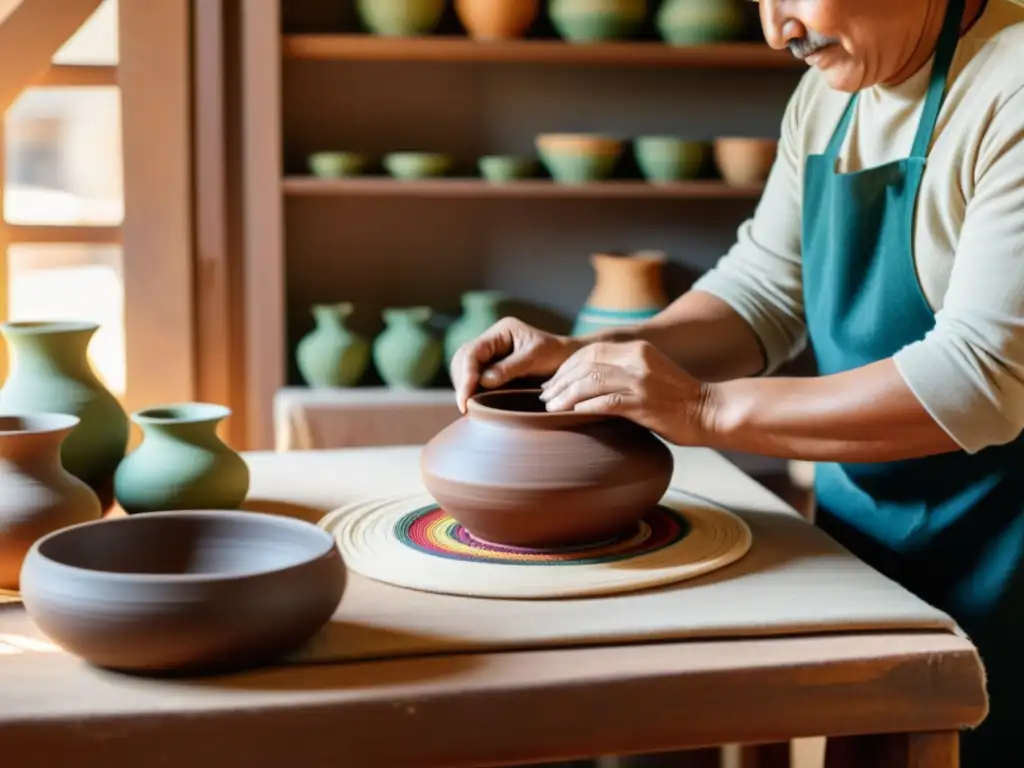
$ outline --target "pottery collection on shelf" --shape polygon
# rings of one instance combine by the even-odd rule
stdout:
[[[632,144],[632,152],[641,177],[651,184],[670,184],[717,176],[729,185],[742,187],[764,182],[775,156],[777,139],[755,137],[721,137],[712,140],[653,134],[628,139],[597,133],[543,133],[534,137],[536,156],[517,154],[492,154],[479,157],[476,162],[480,178],[491,184],[508,184],[535,177],[539,164],[556,184],[571,186],[598,183],[615,177],[628,145]],[[393,152],[385,155],[379,163],[386,174],[399,181],[425,180],[450,176],[455,163],[452,154],[440,152]],[[349,151],[316,152],[306,159],[312,176],[323,179],[340,179],[366,175],[372,163],[367,154]]]
[[[477,539],[500,545],[539,549],[587,544],[611,539],[632,529],[643,515],[659,502],[669,486],[674,463],[668,447],[649,431],[625,419],[576,413],[548,413],[536,390],[507,390],[478,394],[470,400],[467,414],[440,432],[424,448],[421,459],[422,481],[433,498]]]
[[[594,284],[585,304],[578,313],[572,332],[574,336],[581,336],[612,327],[621,327],[635,324],[655,316],[668,304],[662,276],[665,255],[659,252],[639,252],[625,255],[596,253],[590,257],[595,276]]]

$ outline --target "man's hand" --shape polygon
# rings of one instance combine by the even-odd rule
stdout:
[[[679,445],[702,445],[712,417],[708,393],[712,390],[681,369],[650,343],[633,341],[624,343],[593,343],[575,352],[543,386],[542,398],[550,411],[571,411],[606,414],[624,417],[651,430],[666,440]]]

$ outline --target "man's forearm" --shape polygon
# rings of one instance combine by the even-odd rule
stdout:
[[[638,340],[647,341],[695,377],[707,382],[719,382],[758,374],[765,366],[764,355],[756,335],[747,323],[727,304],[713,295],[691,290],[679,298],[656,317],[635,326],[600,331],[583,337],[582,341],[611,342]]]
[[[959,446],[929,414],[903,380],[891,358],[848,372],[822,377],[739,379],[707,386],[705,429],[709,448],[812,461],[875,462],[915,458],[958,450]]]

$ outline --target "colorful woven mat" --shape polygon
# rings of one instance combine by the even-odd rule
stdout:
[[[347,506],[328,514],[319,525],[333,534],[348,568],[366,577],[410,589],[476,597],[531,599],[598,595],[633,591],[690,579],[726,566],[744,556],[752,544],[749,528],[736,514],[673,488],[633,531],[613,540],[578,547],[549,550],[532,550],[499,545],[478,539],[445,512],[427,495],[381,498]]]

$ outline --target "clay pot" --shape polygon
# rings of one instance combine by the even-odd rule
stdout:
[[[234,509],[241,505],[248,492],[250,477],[248,466],[238,454],[221,440],[217,433],[218,424],[230,415],[230,409],[220,405],[200,403],[183,403],[146,408],[133,414],[131,419],[143,429],[143,441],[122,462],[115,475],[115,491],[117,500],[125,513],[132,514],[171,510],[204,509]]]
[[[657,15],[656,24],[661,36],[668,44],[678,46],[718,43],[736,39],[742,35],[746,19],[742,0],[665,0]]]
[[[315,321],[315,328],[302,338],[296,348],[296,361],[302,377],[310,387],[322,388],[351,387],[358,383],[367,370],[370,359],[370,346],[368,341],[360,335],[347,327],[347,321],[354,311],[354,305],[348,301],[336,304],[317,304],[312,307],[311,312]]]
[[[677,182],[696,178],[700,173],[710,152],[708,142],[681,139],[667,136],[644,136],[637,139],[634,144],[634,154],[641,172],[648,181],[656,184]]]
[[[311,172],[316,177],[325,179],[346,178],[360,175],[368,164],[368,157],[358,152],[330,151],[312,153],[308,158],[308,165]]]
[[[769,175],[777,153],[777,140],[771,139],[736,137],[721,137],[714,142],[714,158],[720,173],[727,183],[737,186],[753,185],[765,182]]]
[[[356,10],[364,26],[374,34],[391,37],[400,36],[419,36],[431,34],[440,23],[445,9],[445,0],[356,0]]]
[[[80,422],[74,415],[45,414],[0,416],[0,589],[18,590],[19,575],[25,555],[36,540],[58,529],[101,518],[101,505],[94,492],[62,467],[60,458],[61,444]]]
[[[663,268],[665,257],[661,252],[640,252],[626,255],[610,254],[592,254],[591,263],[595,273],[595,283],[585,304],[578,314],[573,330],[573,336],[580,336],[611,327],[620,327],[632,325],[655,316],[667,305],[668,301],[663,284]]]
[[[535,158],[513,155],[491,155],[479,157],[478,162],[478,167],[483,178],[488,182],[494,184],[503,184],[528,178],[534,174],[536,163]]]
[[[476,538],[503,545],[531,548],[551,548],[598,542],[628,532],[650,508],[658,503],[669,486],[674,459],[666,445],[646,429],[623,419],[576,413],[547,413],[537,390],[506,390],[479,394],[470,399],[467,415],[441,431],[423,448],[420,471],[427,490],[439,504]]]
[[[642,28],[648,9],[647,0],[549,0],[548,14],[559,36],[571,43],[591,43],[632,37]]]
[[[445,360],[449,366],[455,354],[464,343],[471,341],[485,332],[504,316],[502,304],[507,301],[503,292],[494,290],[476,290],[463,293],[461,299],[463,312],[460,317],[449,326],[445,335]]]
[[[342,559],[331,536],[309,523],[283,517],[249,512],[187,511],[114,518],[72,527],[43,537],[31,547],[21,573],[21,591],[25,608],[38,627],[56,644],[98,666],[136,672],[201,672],[233,669],[269,661],[303,644],[330,619],[340,600],[347,580]]]
[[[64,468],[91,487],[97,494],[105,510],[113,504],[113,476],[127,449],[129,426],[127,415],[118,401],[97,376],[88,359],[88,347],[99,326],[95,323],[66,321],[36,322],[7,322],[0,327],[8,344],[11,363],[9,375],[0,394],[0,409],[7,413],[62,413],[77,416],[80,422],[62,444],[61,455]]]
[[[459,19],[471,37],[480,40],[489,40],[512,39],[522,37],[536,20],[539,12],[540,0],[456,0],[455,7]]]
[[[384,156],[383,165],[390,175],[397,179],[404,180],[419,180],[444,176],[450,169],[452,165],[452,156],[443,153],[421,152],[395,152]]]
[[[431,384],[440,371],[444,355],[444,344],[426,325],[433,315],[433,311],[425,306],[402,308],[387,308],[382,313],[386,326],[384,331],[375,339],[372,348],[372,356],[376,369],[385,383],[394,389],[416,389],[426,387]]]
[[[623,151],[623,141],[611,137],[591,134],[542,134],[536,137],[536,146],[541,159],[556,183],[568,185],[577,185],[603,180],[612,175]]]

